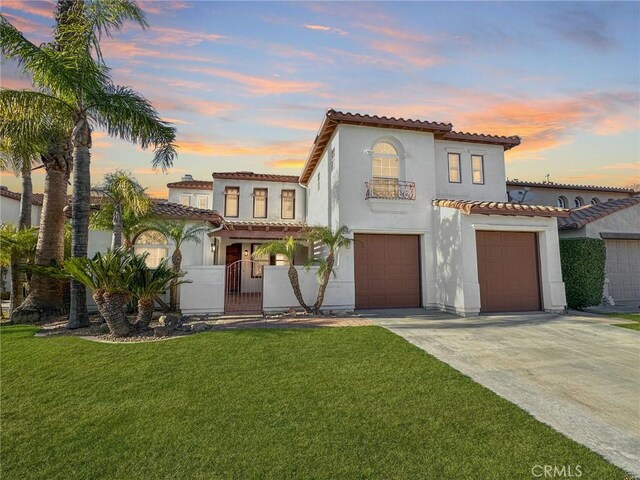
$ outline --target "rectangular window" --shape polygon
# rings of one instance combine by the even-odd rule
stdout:
[[[286,255],[282,254],[276,254],[275,257],[275,265],[278,266],[289,266],[289,261]]]
[[[197,198],[197,204],[198,208],[203,209],[208,209],[208,196],[206,195],[198,195]]]
[[[270,256],[265,254],[261,255],[254,255],[255,250],[261,245],[259,244],[252,244],[251,247],[252,258],[253,262],[251,262],[251,278],[261,278],[263,275],[263,267],[266,265],[270,265]]]
[[[180,198],[179,202],[181,205],[189,207],[190,206],[190,202],[191,196],[189,195],[180,195]]]
[[[225,187],[225,210],[224,217],[239,217],[239,187]]]
[[[475,184],[484,184],[484,176],[483,159],[483,155],[471,155],[472,167],[472,182]]]
[[[456,153],[448,153],[448,177],[450,183],[461,183],[460,162],[460,154]]]
[[[253,208],[253,218],[267,218],[267,189],[254,189],[253,194],[254,199]]]
[[[281,219],[295,219],[295,190],[282,190],[281,195]]]

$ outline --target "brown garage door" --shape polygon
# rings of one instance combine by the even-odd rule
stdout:
[[[537,237],[535,233],[523,232],[502,232],[478,231],[476,236],[477,246],[478,268],[482,312],[533,311],[541,310],[539,279],[537,247]]]
[[[420,280],[419,237],[415,235],[395,235],[355,234],[355,302],[356,308],[379,308],[420,307]]]

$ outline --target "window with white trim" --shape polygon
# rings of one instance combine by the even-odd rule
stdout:
[[[559,196],[557,200],[557,206],[561,208],[568,208],[568,201],[566,197],[564,196]]]
[[[253,191],[253,198],[254,202],[253,209],[253,218],[267,218],[267,189],[255,188]]]
[[[225,187],[225,210],[224,217],[239,217],[239,187]]]
[[[184,206],[190,207],[191,196],[187,194],[188,195],[180,195],[179,203]]]
[[[281,219],[295,219],[295,190],[281,190]]]
[[[484,159],[483,155],[471,155],[472,171],[472,184],[484,184]]]
[[[377,142],[372,149],[372,168],[373,190],[374,195],[378,197],[386,197],[393,198],[397,197],[399,173],[399,157],[397,149],[391,143],[385,142]]]
[[[574,205],[577,209],[578,208],[584,205],[584,201],[581,196],[580,198],[579,196],[574,198]]]
[[[597,197],[593,197],[590,202],[592,206],[593,205],[596,205],[601,203],[600,199]]]
[[[461,157],[459,153],[448,153],[448,178],[450,183],[461,183],[460,161],[460,157]]]
[[[209,199],[208,195],[197,195],[197,207],[201,209],[208,209]]]
[[[147,267],[152,268],[156,268],[162,260],[168,256],[168,243],[166,237],[161,233],[154,230],[149,230],[140,234],[136,239],[134,245],[134,253],[137,255],[147,253],[146,262]]]

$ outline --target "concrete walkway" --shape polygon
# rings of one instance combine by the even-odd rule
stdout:
[[[423,310],[390,310],[361,312],[376,323],[392,331],[532,414],[536,418],[596,452],[636,476],[640,477],[640,332],[611,326],[613,319],[598,317],[561,316],[548,314],[528,314],[466,318]]]

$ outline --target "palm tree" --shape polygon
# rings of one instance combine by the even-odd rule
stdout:
[[[146,258],[149,254],[135,255],[131,263],[134,273],[130,287],[131,292],[137,299],[137,305],[138,311],[137,320],[135,324],[139,332],[147,329],[152,319],[155,306],[155,298],[166,290],[174,282],[181,284],[187,282],[183,280],[179,280],[185,275],[181,272],[177,272],[169,266],[168,259],[161,260],[157,267],[151,269],[146,266]]]
[[[14,225],[3,225],[0,229],[0,265],[5,268],[10,266],[11,270],[11,297],[9,311],[12,312],[24,300],[23,291],[26,282],[26,264],[31,263],[32,265],[35,254],[37,239],[37,229],[30,227],[26,229],[20,229]]]
[[[73,149],[74,188],[72,210],[73,229],[72,252],[73,257],[85,257],[87,252],[90,205],[90,164],[91,132],[94,127],[104,128],[108,134],[138,144],[143,148],[154,147],[153,166],[165,169],[171,166],[176,154],[174,145],[175,129],[169,124],[162,121],[153,106],[140,94],[127,87],[116,86],[111,82],[107,69],[103,64],[99,44],[101,34],[120,28],[124,20],[132,20],[146,27],[144,15],[134,2],[125,0],[115,2],[104,0],[85,3],[80,0],[69,0],[62,2],[68,8],[56,26],[56,39],[61,48],[50,45],[37,46],[30,42],[4,18],[0,17],[0,47],[5,58],[18,60],[25,74],[31,75],[36,90],[13,91],[2,90],[3,100],[16,111],[24,113],[25,122],[43,114],[67,120]],[[88,324],[85,289],[81,282],[73,281],[71,291],[71,309],[68,328],[76,328]],[[92,53],[96,54],[98,61],[94,60]]]
[[[324,301],[324,297],[329,280],[331,275],[335,275],[334,266],[336,253],[343,248],[349,248],[353,242],[352,238],[348,237],[350,231],[346,226],[342,226],[334,232],[330,227],[317,227],[311,230],[308,236],[309,241],[317,243],[326,248],[327,252],[326,258],[311,261],[310,264],[316,264],[320,267],[317,273],[319,285],[316,301],[311,309],[317,313],[320,309]]]
[[[312,311],[310,307],[306,305],[300,287],[298,272],[294,265],[294,261],[301,246],[299,242],[292,236],[280,241],[274,241],[265,243],[258,246],[254,251],[253,256],[274,255],[282,254],[289,260],[288,276],[296,299],[306,312]]]
[[[148,215],[151,205],[151,201],[141,184],[133,177],[131,173],[123,170],[119,170],[105,175],[104,182],[93,189],[95,193],[103,199],[99,213],[92,216],[92,221],[101,225],[105,224],[106,217],[111,216],[111,224],[112,236],[111,249],[119,248],[122,244],[124,216],[128,213],[128,218],[138,218],[142,219]]]
[[[200,234],[211,230],[210,226],[193,224],[188,226],[184,221],[166,220],[164,221],[156,221],[149,224],[148,230],[154,230],[161,233],[174,244],[174,250],[171,258],[173,271],[177,274],[181,273],[182,254],[181,249],[182,244],[188,242],[200,243]],[[178,284],[177,279],[171,282],[170,295],[170,311],[177,311],[178,307]]]

